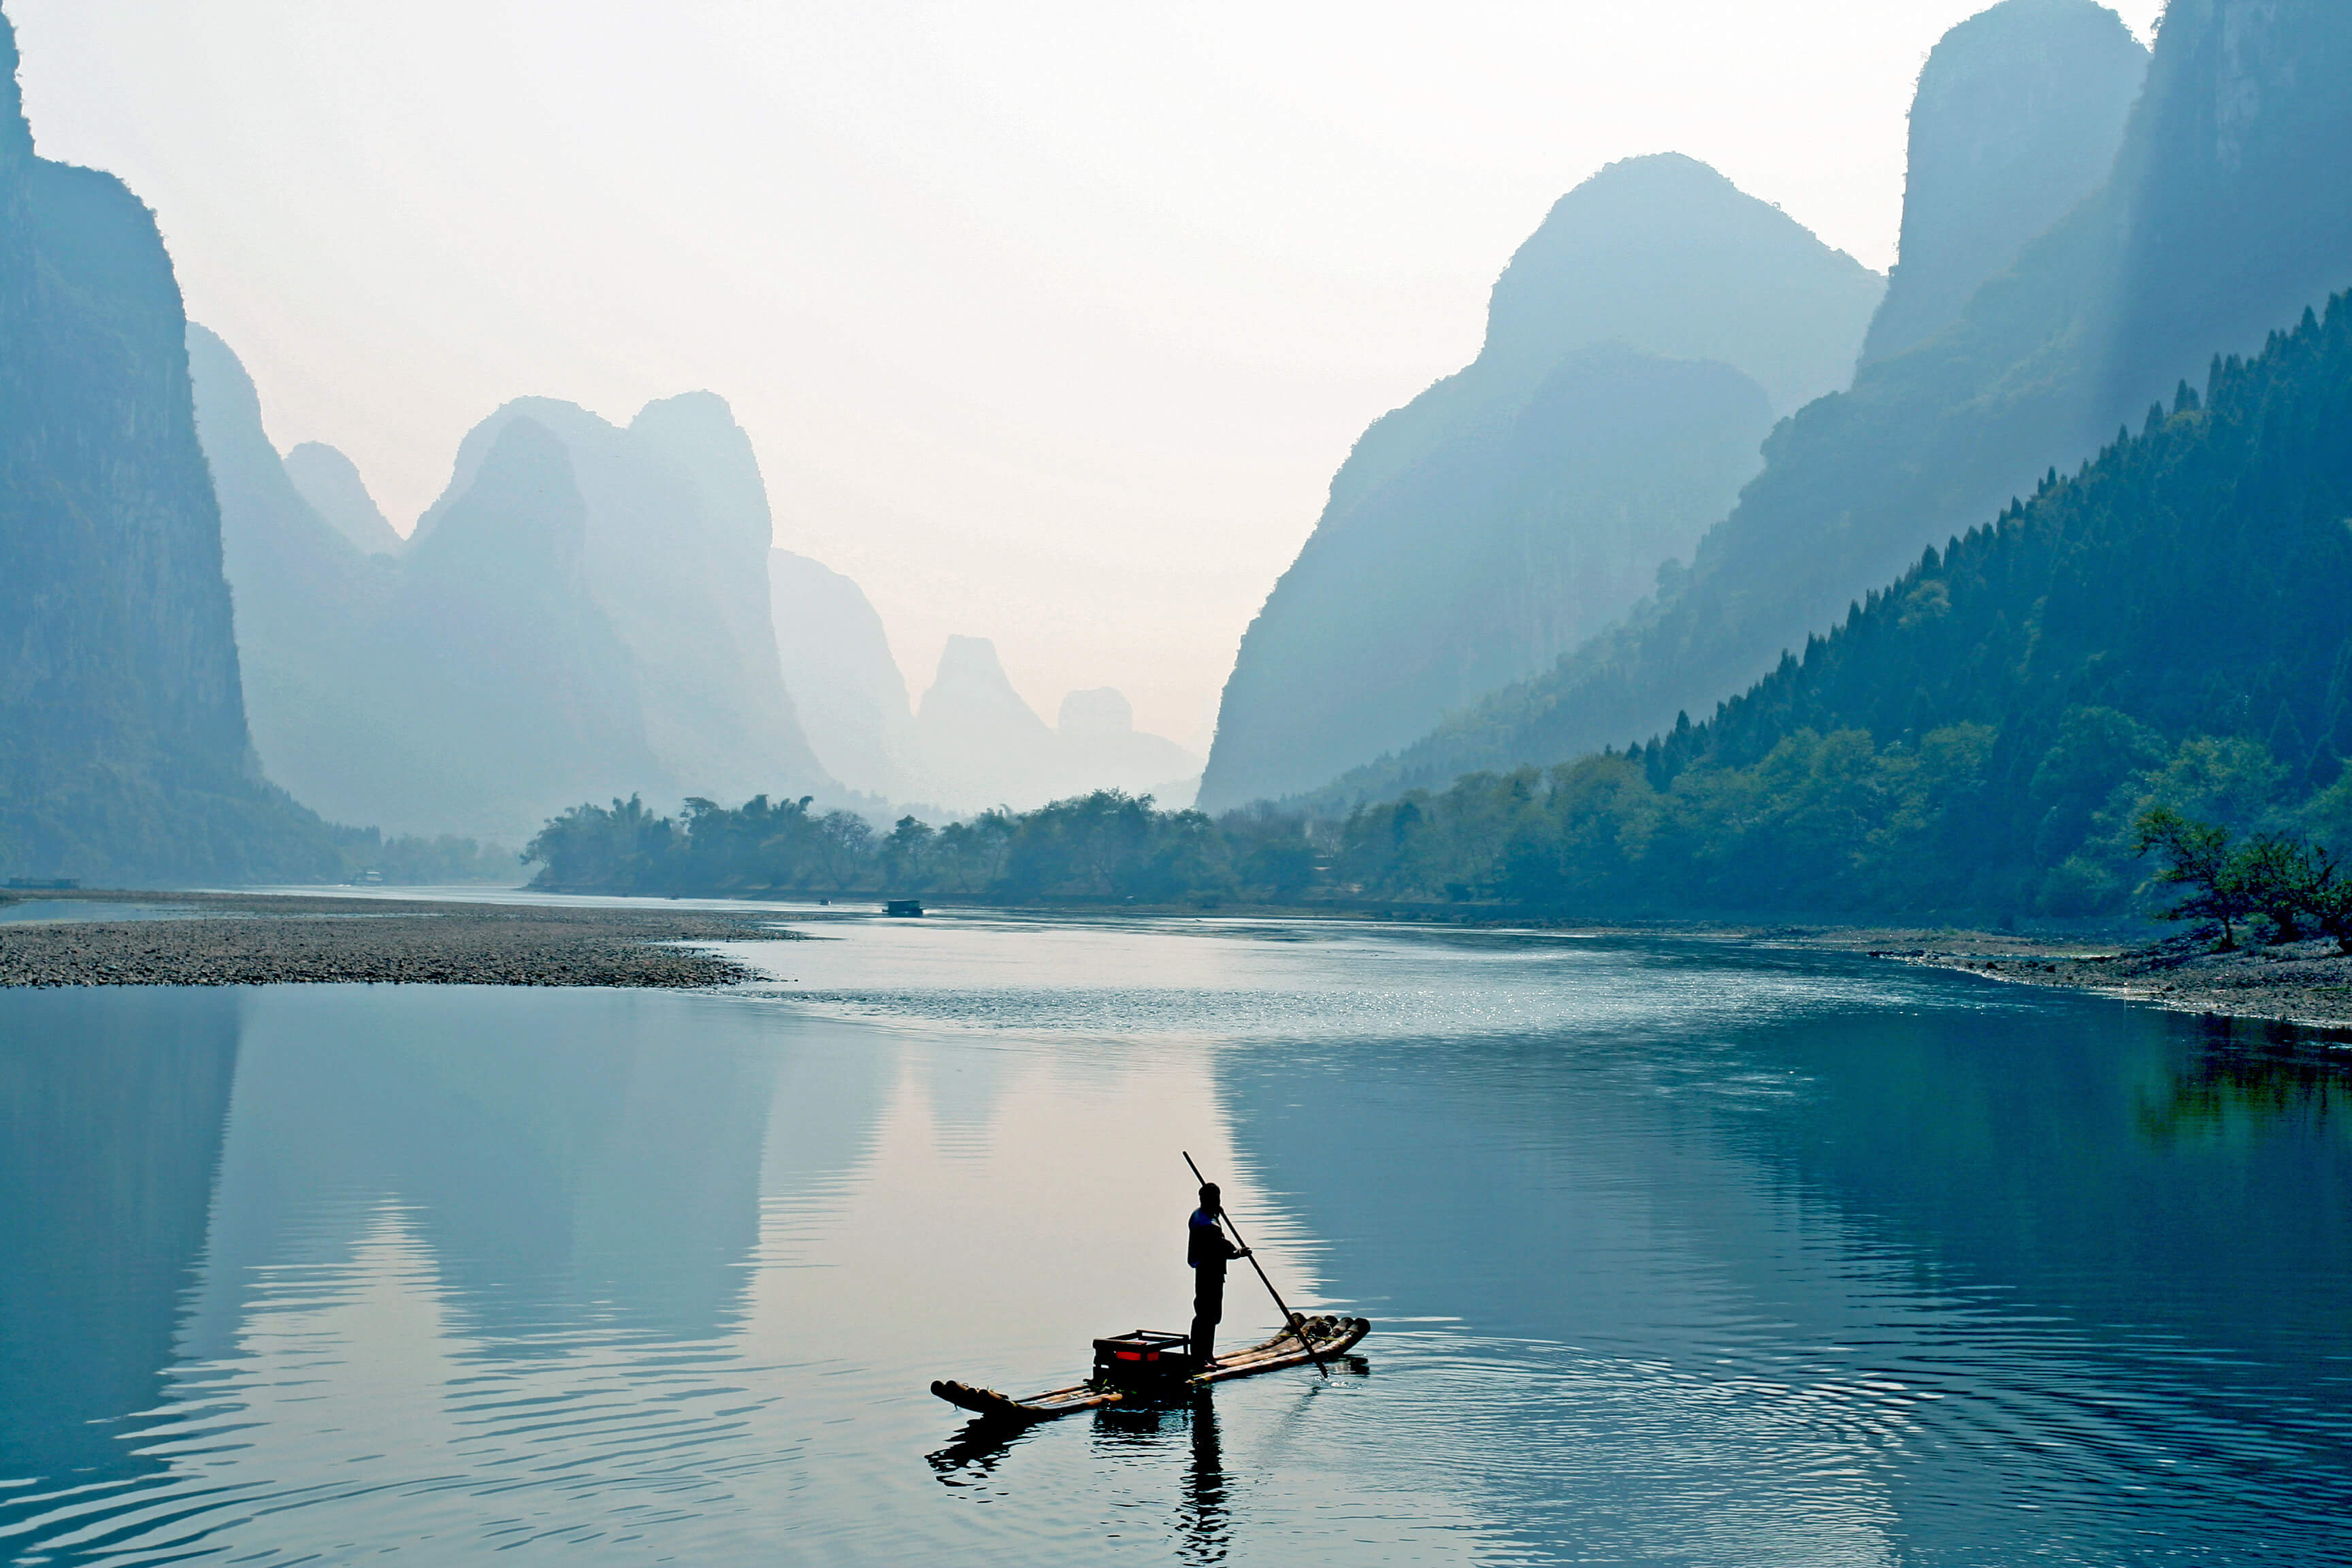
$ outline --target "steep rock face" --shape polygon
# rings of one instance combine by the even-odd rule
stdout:
[[[2343,177],[2352,138],[2352,10],[2328,0],[2174,0],[2168,8],[2143,111],[2117,171],[2117,196],[2126,237],[2099,411],[2114,419],[2134,416],[2186,374],[2193,380],[2213,353],[2248,353],[2352,280],[2352,193]]]
[[[372,694],[387,732],[404,738],[413,749],[423,803],[441,823],[508,839],[572,803],[642,790],[658,795],[677,786],[647,746],[631,658],[588,590],[585,511],[565,443],[531,419],[506,421],[465,491],[443,510],[437,527],[414,548],[383,628],[384,660]]]
[[[152,216],[111,175],[35,158],[16,86],[15,34],[0,16],[0,866],[14,874],[65,873],[88,878],[247,879],[322,875],[339,864],[320,825],[262,782],[248,743],[218,512],[192,416],[182,300]]]
[[[1765,468],[1727,520],[1706,537],[1681,593],[1598,637],[1545,675],[1492,694],[1392,758],[1342,777],[1316,798],[1330,805],[1444,781],[1470,770],[1554,762],[1669,729],[1680,709],[1700,713],[1763,675],[1873,585],[1897,576],[1923,548],[1983,521],[2053,467],[2071,468],[2184,378],[2201,377],[2215,353],[2248,352],[2352,277],[2352,190],[2337,175],[2352,151],[2352,98],[2339,89],[2352,66],[2352,10],[2320,0],[2185,0],[2169,11],[2111,181],[1979,289],[1954,326],[1915,350],[1863,368],[1852,391],[1819,401],[1773,434]]]
[[[625,431],[567,402],[532,397],[509,403],[468,435],[460,449],[451,489],[420,521],[411,549],[422,550],[509,423],[527,418],[554,434],[566,446],[585,503],[585,581],[635,662],[648,744],[682,787],[723,800],[825,791],[831,784],[807,742],[782,679],[770,603],[767,565],[772,522],[751,446],[721,399],[706,392],[649,404]]]
[[[376,505],[355,465],[338,448],[317,442],[304,442],[289,450],[283,460],[285,472],[301,496],[318,515],[365,553],[396,555],[404,542]]]
[[[2023,247],[2106,183],[2147,73],[2148,54],[2116,14],[2089,0],[2005,0],[1947,33],[1922,71],[1911,116],[1907,190],[1898,261],[1864,348],[1864,362],[1882,360],[1917,346],[1952,324],[1984,281],[2013,266]]]
[[[468,467],[463,489],[446,500],[432,534],[398,556],[365,553],[303,497],[268,437],[254,385],[231,349],[201,326],[187,334],[200,433],[217,486],[255,742],[268,771],[336,817],[411,833],[459,833],[519,845],[549,816],[583,799],[680,787],[647,742],[635,662],[596,602],[588,580],[585,511],[572,473],[570,449],[532,421],[510,418]]]
[[[1213,808],[1308,787],[1422,733],[1449,710],[1549,664],[1648,593],[1661,564],[1685,553],[1738,495],[1774,415],[1843,384],[1883,280],[1695,160],[1664,154],[1613,164],[1561,200],[1497,280],[1479,360],[1369,428],[1337,477],[1317,531],[1245,636],[1223,701],[1201,798]]]
[[[881,619],[855,581],[806,557],[776,548],[768,554],[772,616],[785,687],[821,766],[848,788],[894,800],[906,795],[912,746],[912,717],[905,680],[889,647]]]
[[[397,790],[404,782],[384,773],[393,761],[384,745],[362,739],[377,725],[359,693],[373,684],[367,667],[381,656],[375,635],[398,578],[391,562],[367,558],[352,542],[322,520],[295,487],[265,432],[257,392],[234,351],[209,330],[191,322],[186,338],[197,427],[219,500],[225,567],[237,603],[237,639],[253,742],[267,771],[298,795],[341,820],[378,822],[388,784]]]

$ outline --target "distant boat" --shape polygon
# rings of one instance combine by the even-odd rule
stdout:
[[[887,915],[894,917],[921,917],[925,911],[919,900],[913,899],[886,900],[885,910]]]

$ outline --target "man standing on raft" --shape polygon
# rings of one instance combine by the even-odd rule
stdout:
[[[1213,1356],[1213,1338],[1222,1317],[1223,1297],[1227,1264],[1231,1259],[1250,1257],[1248,1249],[1234,1246],[1221,1228],[1221,1193],[1216,1184],[1205,1184],[1199,1188],[1200,1207],[1191,1215],[1188,1224],[1188,1263],[1194,1271],[1194,1306],[1189,1343],[1196,1367],[1205,1367]]]

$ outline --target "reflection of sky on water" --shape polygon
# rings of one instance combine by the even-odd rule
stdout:
[[[154,921],[194,918],[200,911],[189,907],[95,900],[35,899],[14,902],[0,902],[0,924],[45,924]]]
[[[2163,1016],[1841,959],[1544,937],[1203,921],[1124,925],[972,920],[836,922],[827,942],[746,947],[779,981],[730,995],[346,987],[0,995],[0,1237],[26,1266],[0,1277],[0,1555],[128,1563],[203,1552],[478,1561],[502,1548],[691,1561],[1969,1563],[2163,1561],[2191,1521],[2218,1561],[2245,1560],[2258,1522],[2316,1563],[2347,1494],[2345,1076],[2324,1054],[2213,1040]],[[1362,1375],[1281,1374],[1223,1387],[1199,1406],[1082,1416],[1006,1441],[971,1433],[923,1387],[942,1373],[1022,1390],[1068,1380],[1095,1333],[1183,1319],[1181,1147],[1220,1175],[1295,1303],[1349,1306],[1381,1321]],[[1230,1334],[1256,1331],[1271,1311],[1236,1288]]]

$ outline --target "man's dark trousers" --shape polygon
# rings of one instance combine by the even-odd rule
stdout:
[[[1226,1273],[1222,1266],[1213,1267],[1205,1264],[1195,1268],[1195,1296],[1191,1334],[1191,1351],[1199,1363],[1204,1363],[1213,1355],[1213,1340],[1222,1317],[1222,1302]]]

